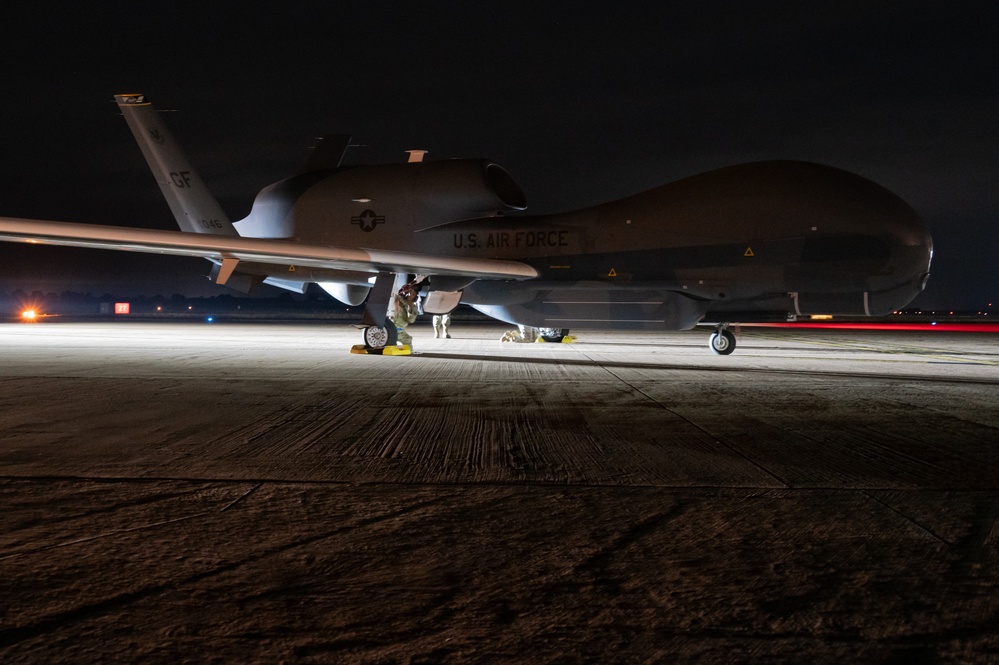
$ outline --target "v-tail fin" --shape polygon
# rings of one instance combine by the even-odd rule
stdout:
[[[235,236],[239,235],[217,201],[208,191],[199,175],[195,171],[153,107],[142,94],[120,94],[113,97],[126,120],[174,215],[181,230],[188,232]]]

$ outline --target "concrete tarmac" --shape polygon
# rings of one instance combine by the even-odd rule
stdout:
[[[994,335],[744,329],[732,357],[711,354],[705,333],[580,333],[577,344],[500,344],[503,327],[456,324],[450,340],[435,340],[428,325],[412,327],[417,355],[405,357],[351,355],[359,334],[349,325],[70,323],[0,324],[0,663],[283,662],[431,663],[436,662],[999,662],[999,348]]]

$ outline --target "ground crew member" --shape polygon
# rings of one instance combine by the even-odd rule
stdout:
[[[406,326],[415,321],[418,315],[417,300],[417,291],[407,284],[395,294],[393,311],[390,318],[396,326],[397,334],[397,344],[411,346],[412,338],[405,330]]]
[[[433,315],[433,324],[435,332],[435,338],[441,338],[442,336],[445,338],[450,339],[449,329],[451,321],[451,316],[449,312],[448,314],[438,315]]]

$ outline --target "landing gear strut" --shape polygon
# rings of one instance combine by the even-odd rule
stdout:
[[[735,350],[736,344],[736,340],[734,335],[728,328],[728,324],[721,324],[710,337],[709,345],[712,351],[720,355],[729,355]]]
[[[396,283],[405,283],[406,276],[389,273],[380,273],[376,278],[368,296],[362,320],[362,335],[365,349],[380,349],[393,346],[397,343],[397,333],[395,323],[387,318],[387,314],[392,297],[397,288]]]

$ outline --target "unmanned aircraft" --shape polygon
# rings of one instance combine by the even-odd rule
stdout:
[[[263,282],[302,294],[312,282],[346,304],[366,304],[363,319],[365,345],[373,348],[394,343],[395,328],[385,318],[397,275],[423,275],[429,288],[424,310],[443,314],[463,303],[504,322],[541,329],[546,338],[557,341],[571,329],[684,330],[701,324],[715,327],[709,346],[720,355],[735,350],[732,324],[791,320],[802,315],[882,316],[906,305],[924,288],[931,268],[932,240],[925,225],[906,203],[886,189],[853,173],[824,165],[794,161],[765,161],[721,168],[600,205],[557,214],[519,215],[528,205],[523,191],[503,167],[486,159],[422,160],[422,151],[413,151],[409,162],[373,165],[342,165],[348,136],[330,135],[322,139],[296,174],[260,190],[246,219],[230,222],[144,94],[114,95],[182,231],[163,231],[0,217],[0,240],[204,257],[210,260],[212,280],[247,293]]]

